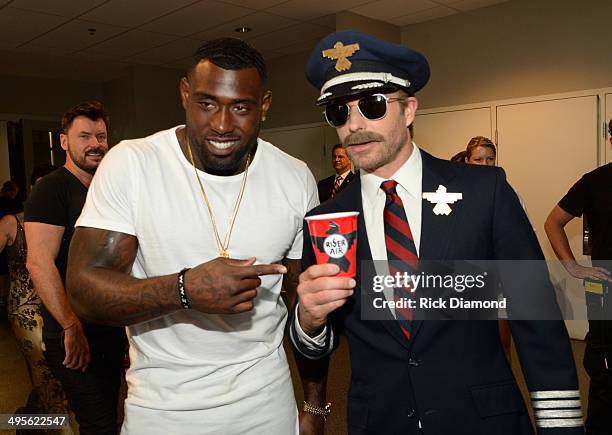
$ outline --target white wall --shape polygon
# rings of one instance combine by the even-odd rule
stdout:
[[[311,48],[300,53],[275,59],[268,62],[269,76],[269,86],[273,93],[273,101],[265,127],[266,129],[323,122],[322,109],[314,105],[319,93],[306,79],[306,65],[311,52]],[[400,28],[391,24],[355,14],[350,12],[343,12],[336,15],[336,30],[359,30],[394,43],[400,43],[401,37]],[[334,32],[330,28],[330,33]]]
[[[66,109],[82,101],[93,99],[103,100],[103,93],[102,84],[65,80],[9,76],[0,76],[0,113],[8,113],[13,114],[18,113],[39,116],[55,116],[59,117]]]
[[[430,83],[418,95],[423,108],[450,106],[500,99],[533,96],[612,86],[612,31],[610,25],[612,14],[612,2],[608,0],[588,0],[584,1],[564,0],[514,0],[496,5],[402,28],[402,43],[423,52],[429,60],[432,73]]]

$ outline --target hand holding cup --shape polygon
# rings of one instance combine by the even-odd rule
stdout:
[[[315,335],[326,324],[328,315],[346,303],[348,297],[352,296],[356,282],[354,278],[356,274],[357,253],[357,220],[358,212],[346,212],[311,216],[306,218],[317,263],[311,266],[300,275],[300,280],[297,291],[300,303],[298,310],[298,315],[301,328],[309,335]]]

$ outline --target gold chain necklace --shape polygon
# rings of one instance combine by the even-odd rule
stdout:
[[[232,215],[228,224],[228,228],[223,242],[221,242],[213,212],[203,185],[197,172],[190,144],[190,140],[186,131],[185,130],[185,135],[190,159],[194,170],[194,174],[200,189],[203,199],[208,211],[211,221],[219,250],[220,256],[224,258],[231,258],[228,249],[232,231],[241,201],[245,190],[249,166],[250,164],[250,154],[247,158],[242,184],[234,208]]]

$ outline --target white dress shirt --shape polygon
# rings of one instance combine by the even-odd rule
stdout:
[[[351,171],[350,169],[339,175],[337,173],[335,180],[338,179],[338,175],[340,177],[339,182],[339,184],[342,184],[348,175]]]
[[[386,198],[386,194],[381,188],[381,183],[388,180],[361,169],[360,174],[363,216],[373,261],[380,260],[375,264],[377,275],[388,275],[387,255],[384,230],[384,210]],[[391,178],[398,183],[396,190],[403,203],[407,219],[411,229],[417,253],[420,253],[420,245],[422,210],[422,159],[419,148],[413,143],[413,151],[408,159]],[[300,342],[313,350],[320,349],[325,346],[327,327],[317,337],[309,337],[301,328],[296,312],[296,318],[295,329]],[[388,300],[393,300],[393,288],[386,288],[383,293]]]
[[[385,179],[361,169],[360,178],[362,186],[361,190],[364,218],[370,248],[373,260],[387,260],[387,256],[384,229],[384,211],[386,195],[380,186]],[[415,245],[418,253],[420,245],[422,194],[422,158],[419,150],[413,142],[413,151],[410,157],[398,171],[390,178],[398,182],[397,192],[403,203],[405,212],[413,235]]]

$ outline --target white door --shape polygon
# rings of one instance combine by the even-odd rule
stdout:
[[[465,149],[470,139],[475,136],[483,136],[493,139],[491,125],[491,107],[486,107],[472,109],[452,110],[417,113],[414,125],[414,142],[422,149],[437,157],[444,159],[449,159],[457,153]]]
[[[339,143],[339,139],[335,129],[326,124],[322,126],[325,142],[324,163],[323,167],[322,178],[332,175],[336,175],[332,165],[332,147]]]
[[[497,106],[498,154],[498,164],[505,169],[510,183],[522,198],[547,260],[556,260],[555,256],[543,228],[545,220],[551,210],[581,176],[597,167],[598,96],[589,96]],[[556,264],[550,268],[554,285],[565,300],[561,302],[573,311],[575,318],[585,319],[584,292],[580,281],[571,277],[560,265]],[[573,219],[565,228],[574,254],[579,261],[589,260],[582,253],[582,219]],[[583,338],[587,322],[573,322],[569,325],[571,335],[576,338]]]

